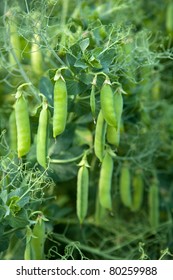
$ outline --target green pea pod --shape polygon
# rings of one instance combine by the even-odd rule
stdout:
[[[99,182],[99,199],[101,206],[105,208],[106,209],[110,210],[112,209],[111,192],[112,177],[113,169],[113,159],[109,153],[109,152],[105,151],[107,152],[105,153],[101,167]]]
[[[122,113],[123,111],[123,99],[121,90],[118,88],[114,94],[114,106],[117,122],[117,128],[121,127],[120,126]]]
[[[127,207],[132,207],[132,203],[131,188],[131,177],[129,168],[128,163],[124,163],[121,169],[120,178],[120,195],[122,203]]]
[[[117,128],[117,119],[115,111],[114,101],[114,97],[110,83],[110,81],[106,79],[101,89],[100,98],[101,103],[101,107],[103,114],[103,116],[107,123],[111,126],[113,126]]]
[[[55,80],[54,91],[54,105],[53,124],[53,136],[54,138],[58,135],[62,133],[65,129],[67,116],[67,92],[66,83],[65,81],[61,75],[60,75],[56,78],[55,76],[56,82]]]
[[[95,206],[95,213],[94,218],[96,226],[97,225],[102,225],[103,223],[103,218],[104,220],[106,213],[107,215],[107,210],[100,204],[99,193],[97,193],[96,201]]]
[[[157,228],[159,224],[159,191],[157,181],[158,180],[154,179],[150,187],[148,195],[148,199],[149,213],[149,221],[153,232],[156,232]]]
[[[104,154],[105,143],[105,139],[107,124],[104,119],[103,117],[102,110],[100,110],[97,120],[95,133],[94,146],[94,150],[96,155],[101,162],[102,162]]]
[[[31,140],[30,123],[29,118],[28,105],[23,95],[21,94],[17,99],[15,105],[15,113],[17,132],[17,141],[18,157],[20,158],[28,153],[30,148]]]
[[[9,133],[10,143],[10,147],[12,151],[17,151],[17,129],[16,122],[15,111],[13,110],[10,115],[9,120]]]
[[[139,169],[134,175],[132,179],[132,187],[133,191],[132,202],[132,206],[131,210],[135,212],[136,212],[137,210],[138,212],[141,207],[143,200],[144,188],[144,184],[141,172]]]
[[[32,43],[31,50],[31,64],[33,72],[38,75],[41,75],[43,71],[43,59],[41,49],[40,50],[38,35],[36,36],[35,37],[36,44],[35,42]]]
[[[16,58],[20,63],[21,59],[21,46],[20,39],[18,33],[18,29],[13,15],[12,14],[11,19],[9,22],[10,39],[10,45],[11,49],[9,53],[9,61],[12,65],[15,64],[16,64]]]
[[[173,1],[171,0],[167,7],[166,14],[166,28],[169,34],[171,34],[172,37],[173,35]]]
[[[30,246],[31,246],[32,259],[35,260],[43,260],[44,258],[44,252],[45,234],[45,223],[42,217],[39,216],[37,219],[36,224],[35,224],[32,232],[33,236],[32,237]]]
[[[43,104],[43,107],[40,113],[39,120],[38,130],[37,135],[37,146],[36,148],[37,160],[40,165],[46,169],[47,165],[47,142],[48,124],[48,120],[49,112],[46,103],[45,107]]]
[[[95,84],[92,84],[92,86],[90,96],[90,103],[91,111],[93,118],[94,120],[96,116],[96,111],[95,96]]]
[[[27,226],[26,235],[26,246],[24,252],[24,260],[32,260],[32,250],[31,246],[32,230],[30,229],[31,228]]]
[[[77,177],[77,215],[80,222],[80,224],[82,224],[84,219],[85,219],[87,213],[88,205],[88,191],[89,179],[89,175],[88,168],[85,166],[87,165],[82,165],[79,169]]]
[[[108,143],[116,146],[117,147],[119,146],[120,138],[120,127],[118,126],[117,130],[115,127],[111,126],[110,127],[108,124],[107,129],[106,135]]]

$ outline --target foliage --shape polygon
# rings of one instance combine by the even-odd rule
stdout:
[[[45,229],[43,259],[173,259],[173,229],[172,225],[173,177],[172,173],[173,161],[173,106],[172,81],[173,39],[173,32],[170,21],[165,20],[171,1],[117,0],[104,1],[66,0],[33,0],[17,1],[3,0],[0,4],[0,138],[0,259],[24,259],[27,244],[33,243],[37,237],[33,234],[35,225],[44,221]],[[113,208],[107,209],[100,205],[98,193],[101,163],[95,151],[95,141],[98,115],[103,106],[100,96],[105,79],[111,88],[109,96],[119,94],[123,99],[123,111],[119,109],[122,105],[115,108],[115,116],[119,114],[118,123],[118,140],[109,144],[104,121],[103,130],[99,135],[102,147],[113,161],[113,170],[110,177],[109,196]],[[31,132],[31,145],[28,153],[18,158],[14,137],[15,129],[11,132],[10,116],[14,110],[19,91],[27,103]],[[65,130],[55,138],[53,136],[54,90],[58,74],[67,86],[67,116]],[[76,208],[78,171],[84,167],[89,174],[89,192],[84,213],[79,221]],[[47,157],[43,167],[37,162],[37,137],[40,113],[43,108],[48,109],[48,120],[47,135],[45,152]],[[138,207],[124,205],[120,192],[121,173],[123,166],[129,166],[127,187],[128,200],[132,202],[138,180],[136,176],[142,180],[142,187],[140,201]],[[151,197],[151,189],[154,184],[158,201]],[[84,180],[82,176],[80,183]]]

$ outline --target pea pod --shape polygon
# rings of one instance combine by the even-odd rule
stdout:
[[[169,34],[171,34],[172,38],[173,36],[173,1],[171,0],[167,7],[166,14],[166,28]]]
[[[151,184],[148,195],[148,199],[149,213],[149,221],[153,232],[156,232],[157,228],[159,224],[159,191],[158,186],[157,179],[154,179],[152,183]]]
[[[120,138],[120,133],[121,119],[123,108],[123,103],[122,92],[121,88],[117,88],[116,92],[114,94],[114,108],[116,116],[117,123],[117,127],[112,126],[108,125],[107,130],[107,139],[108,143],[109,143],[116,146],[117,147],[119,146]]]
[[[10,115],[9,120],[9,133],[10,143],[10,147],[12,151],[16,151],[17,149],[17,131],[16,122],[15,111],[13,110]]]
[[[88,204],[88,192],[89,178],[89,174],[87,166],[85,164],[81,166],[80,166],[77,177],[77,215],[80,222],[81,225],[87,214]]]
[[[105,142],[105,138],[107,125],[103,117],[102,110],[100,110],[97,120],[95,132],[94,146],[94,150],[96,155],[101,162],[102,162],[104,154]]]
[[[24,94],[19,94],[19,96],[16,101],[15,106],[16,128],[17,126],[17,143],[18,157],[20,158],[28,153],[28,152],[30,148],[31,140],[30,123],[29,118],[28,105],[24,96],[22,95]]]
[[[36,35],[35,34],[34,39],[35,40],[32,44],[31,49],[31,64],[33,72],[38,75],[41,75],[43,71],[43,59],[41,50],[39,45],[40,43],[39,37],[40,36]]]
[[[96,82],[97,76],[95,76],[93,80],[92,85],[90,96],[90,106],[92,115],[94,120],[95,120],[96,114],[96,107],[95,96]]]
[[[118,126],[117,130],[115,127],[111,126],[110,127],[108,124],[107,129],[106,135],[108,143],[116,146],[117,147],[119,146],[120,138],[120,127]]]
[[[133,191],[132,200],[132,206],[131,210],[134,211],[134,212],[139,210],[142,204],[143,200],[144,188],[144,184],[141,171],[139,170],[137,170],[132,179],[132,187]]]
[[[114,94],[114,108],[116,116],[117,122],[117,128],[121,127],[120,126],[122,113],[123,111],[123,100],[121,88],[117,88],[116,92]]]
[[[113,159],[111,155],[106,150],[101,167],[99,182],[99,199],[101,206],[109,210],[113,209],[112,208],[111,193],[111,187],[113,168]]]
[[[39,122],[37,136],[37,146],[36,148],[37,160],[40,165],[46,169],[47,165],[47,142],[48,124],[48,119],[49,111],[48,113],[47,103],[45,104],[43,104],[42,110],[41,110],[39,118]]]
[[[26,234],[26,244],[24,252],[24,260],[32,260],[32,252],[31,245],[32,231],[30,227],[28,226],[27,225]]]
[[[106,121],[109,125],[117,128],[117,119],[115,111],[114,100],[114,98],[112,90],[110,83],[111,82],[107,79],[106,79],[101,89],[100,98],[101,103],[101,107],[103,114],[103,116]]]
[[[54,92],[54,104],[53,123],[53,136],[54,138],[58,135],[62,133],[65,129],[67,116],[67,92],[66,83],[63,77],[62,76],[57,74],[54,79],[55,79]]]
[[[124,163],[122,166],[120,176],[120,195],[122,203],[127,207],[130,207],[131,209],[132,204],[131,187],[131,177],[129,168],[128,163]]]
[[[32,237],[30,247],[31,245],[32,260],[43,260],[44,258],[44,252],[45,234],[45,223],[42,217],[40,215],[37,219],[32,232],[33,236]]]
[[[14,16],[11,14],[9,23],[10,39],[10,46],[11,48],[9,54],[9,61],[12,65],[16,64],[16,58],[20,63],[21,59],[21,48],[20,37],[19,39],[17,24]]]

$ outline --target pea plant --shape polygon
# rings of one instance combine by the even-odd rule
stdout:
[[[172,122],[173,114],[172,96],[173,24],[172,14],[173,8],[172,0],[160,1],[113,0],[107,1],[65,0],[17,1],[3,0],[0,4],[0,28],[1,32],[0,61],[0,259],[4,260],[105,259],[171,259],[173,255],[173,238],[172,215],[173,185],[172,169],[173,163],[173,126]]]

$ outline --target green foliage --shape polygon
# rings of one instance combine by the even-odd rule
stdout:
[[[173,57],[172,20],[170,16],[170,1],[118,0],[103,1],[85,0],[60,1],[56,0],[27,1],[17,1],[3,0],[0,4],[0,131],[0,259],[32,259],[36,258],[53,259],[171,259],[173,252],[172,204],[173,196],[173,178],[172,174],[173,160],[173,124],[172,63]],[[23,141],[29,141],[29,148],[18,159],[19,138],[16,134],[14,107],[21,85],[29,116],[29,124],[21,129]],[[65,111],[61,109],[63,125],[62,131],[53,137],[54,125],[54,92],[56,76],[60,75],[66,86]],[[98,192],[101,171],[101,163],[108,150],[111,161],[111,176],[104,175],[109,179],[108,197],[112,205],[105,208],[100,204]],[[38,160],[37,151],[43,137],[36,138],[40,127],[39,117],[44,101],[48,110],[46,132],[42,130],[45,145],[44,154],[40,151],[39,158],[43,156],[44,161]],[[128,194],[132,201],[127,207],[122,203],[120,185],[124,180],[121,176],[121,169],[127,161],[129,170]],[[81,198],[87,200],[85,205],[80,203],[78,218],[76,205],[79,164],[86,154],[87,185],[82,176],[79,181]],[[35,225],[44,227],[44,235],[38,251],[34,252],[30,245],[38,242]],[[157,200],[153,209],[151,196],[153,180],[157,182]],[[103,115],[102,132],[99,128],[99,112],[108,103],[107,111]],[[110,93],[105,90],[104,103],[100,95],[105,80],[109,81]],[[113,115],[113,127],[109,117],[110,110]],[[141,192],[137,192],[137,185],[141,185]],[[127,198],[126,191],[124,186],[123,197]],[[82,184],[87,187],[83,193]],[[57,100],[59,100],[59,90],[57,90]],[[84,206],[83,213],[79,211]],[[59,120],[58,108],[56,112]]]

